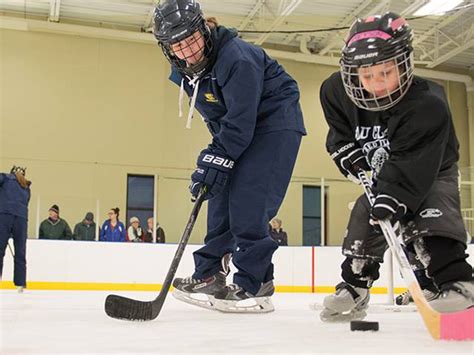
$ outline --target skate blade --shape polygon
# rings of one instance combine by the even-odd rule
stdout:
[[[369,314],[397,313],[410,313],[417,312],[416,306],[411,304],[409,305],[401,305],[403,306],[397,305],[371,304],[366,311]],[[309,308],[314,311],[319,312],[326,308],[320,303],[313,303],[309,304]]]
[[[221,312],[226,313],[241,313],[245,314],[256,313],[268,313],[274,311],[274,307],[270,297],[258,297],[240,301],[230,300],[223,300],[215,299],[215,309]]]
[[[339,313],[329,309],[324,308],[320,314],[320,318],[323,322],[332,323],[338,323],[349,322],[355,320],[363,320],[368,314],[364,311],[350,311],[346,313]]]
[[[201,294],[191,294],[183,292],[175,288],[172,293],[173,297],[180,301],[196,306],[207,309],[211,310],[215,310],[215,304],[214,297],[209,295],[200,293]]]

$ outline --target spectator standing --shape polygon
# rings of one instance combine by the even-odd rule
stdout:
[[[153,218],[148,218],[147,223],[147,234],[146,232],[144,241],[147,242],[152,243],[153,241],[153,230],[154,222]],[[156,243],[165,243],[165,233],[162,227],[157,222],[156,227]]]
[[[135,217],[130,218],[130,224],[127,231],[128,239],[128,241],[133,242],[143,242],[145,235],[144,237],[144,232],[141,226],[140,225],[140,221],[137,217],[133,216]]]
[[[123,223],[119,221],[119,214],[120,210],[117,206],[117,208],[112,208],[108,213],[108,218],[103,224],[100,232],[100,236],[99,241],[119,242],[126,242],[126,231],[125,227]]]
[[[275,218],[270,221],[271,226],[270,235],[279,245],[280,246],[288,246],[288,239],[287,234],[282,228],[282,222],[279,218]]]
[[[80,222],[75,225],[73,237],[74,240],[93,241],[96,239],[96,224],[94,221],[94,216],[92,212],[87,212],[83,221]]]
[[[70,227],[66,220],[62,219],[59,215],[60,212],[58,204],[54,204],[48,211],[49,217],[40,224],[39,235],[39,239],[64,240],[72,240],[72,232]]]

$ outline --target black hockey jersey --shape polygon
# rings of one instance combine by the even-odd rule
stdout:
[[[439,172],[452,167],[459,159],[459,145],[454,130],[451,114],[443,88],[434,82],[415,76],[412,85],[403,99],[393,107],[384,111],[374,112],[358,108],[345,93],[340,73],[336,72],[323,82],[320,92],[320,99],[329,128],[326,144],[327,151],[331,154],[350,143],[354,143],[362,148],[376,176],[375,192],[389,194],[407,205],[412,212],[416,211],[428,193]]]

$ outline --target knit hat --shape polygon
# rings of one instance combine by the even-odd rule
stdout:
[[[130,221],[131,224],[135,222],[139,222],[139,219],[136,217],[132,217],[131,216]]]
[[[94,216],[95,215],[91,212],[87,212],[85,216],[85,220],[90,221],[88,222],[93,222]]]
[[[50,211],[52,211],[58,214],[59,216],[59,209],[58,205],[54,204],[54,206],[53,204],[49,210]]]

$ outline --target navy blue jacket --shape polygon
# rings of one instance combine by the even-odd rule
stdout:
[[[27,219],[28,219],[28,205],[30,198],[30,188],[23,189],[20,184],[19,184],[14,174],[8,174],[0,173],[0,214],[9,214]]]
[[[300,95],[296,81],[274,60],[269,57],[261,48],[246,42],[237,37],[237,32],[226,28],[219,25],[212,33],[215,47],[217,52],[215,62],[210,71],[200,79],[199,89],[195,107],[203,117],[213,137],[212,143],[209,148],[214,152],[227,156],[235,160],[246,150],[255,135],[274,131],[291,130],[306,134],[299,102]],[[174,67],[170,79],[180,86],[182,77]],[[193,89],[185,78],[183,87],[190,98],[193,93]]]

